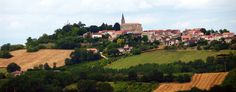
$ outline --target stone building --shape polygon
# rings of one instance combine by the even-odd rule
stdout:
[[[140,32],[140,34],[143,30],[142,25],[139,23],[126,23],[125,20],[124,16],[122,13],[121,26],[121,30],[126,30],[131,32],[138,33]]]

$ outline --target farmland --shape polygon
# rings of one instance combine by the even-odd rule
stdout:
[[[70,54],[73,50],[56,50],[50,49],[52,50],[46,49],[35,52],[29,53],[25,51],[27,50],[19,50],[11,52],[11,54],[15,57],[13,57],[9,59],[0,59],[0,67],[6,67],[9,63],[14,62],[21,66],[22,70],[26,70],[30,68],[34,68],[32,67],[37,66],[40,64],[44,64],[47,63],[51,66],[53,66],[54,61],[56,64],[56,66],[63,66],[64,64],[64,60],[67,58],[69,58]]]
[[[205,61],[208,56],[215,56],[219,54],[227,54],[231,52],[234,53],[236,53],[236,51],[232,50],[227,50],[215,51],[201,50],[203,51],[195,50],[178,50],[174,51],[168,50],[156,50],[158,51],[148,52],[144,53],[140,55],[132,56],[125,58],[120,59],[114,62],[109,65],[106,66],[107,68],[118,69],[128,68],[132,66],[135,66],[141,64],[151,63],[164,64],[174,62],[181,60],[181,61],[186,62],[193,61],[197,59],[201,59]]]
[[[189,90],[194,87],[196,87],[202,90],[211,90],[209,89],[216,85],[220,85],[223,82],[225,78],[228,73],[229,72],[223,72],[221,73],[208,73],[198,74],[194,74],[194,76],[192,78],[191,82],[187,83],[164,83],[160,84],[160,86],[153,92],[167,92],[182,91]]]

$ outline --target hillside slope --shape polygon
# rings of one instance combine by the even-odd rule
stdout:
[[[9,63],[14,62],[21,66],[22,70],[26,70],[33,67],[38,65],[41,64],[45,64],[46,62],[51,66],[53,66],[54,61],[55,62],[57,66],[62,66],[64,65],[64,61],[67,57],[68,59],[70,55],[73,50],[56,50],[50,49],[52,50],[46,49],[31,53],[26,52],[26,50],[19,50],[11,52],[11,54],[15,57],[13,57],[9,59],[0,59],[0,67],[6,67]]]
[[[219,54],[227,54],[231,52],[234,53],[236,53],[236,51],[234,50],[224,50],[216,52],[216,51],[198,50],[179,50],[175,51],[161,50],[157,50],[157,51],[142,53],[144,54],[129,57],[121,59],[110,64],[111,65],[105,66],[108,68],[118,69],[127,68],[141,64],[152,63],[156,63],[161,64],[175,62],[180,60],[186,62],[192,61],[198,59],[207,60],[205,59],[209,56],[215,56]]]
[[[224,80],[226,76],[229,73],[227,72],[224,72],[220,73],[208,73],[198,74],[194,74],[194,76],[192,78],[191,82],[187,83],[164,83],[160,84],[160,86],[153,92],[171,92],[182,91],[189,90],[194,87],[196,87],[203,90],[208,90],[212,87],[216,85],[220,85]]]

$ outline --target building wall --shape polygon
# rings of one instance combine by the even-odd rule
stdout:
[[[124,30],[136,32],[142,32],[143,30],[142,25],[137,23],[138,24],[133,23],[135,24],[122,24],[121,26],[121,30]]]

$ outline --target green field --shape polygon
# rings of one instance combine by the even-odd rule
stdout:
[[[140,55],[132,56],[120,59],[119,60],[114,62],[109,65],[106,66],[106,68],[119,69],[128,68],[132,66],[135,66],[140,64],[153,63],[163,64],[168,63],[175,62],[180,60],[184,62],[187,62],[192,61],[197,59],[201,59],[205,61],[208,56],[215,56],[221,54],[227,54],[231,52],[234,53],[236,53],[236,51],[234,50],[227,50],[217,51],[213,51],[201,50],[203,51],[195,50],[179,50],[175,51],[165,50],[156,50],[158,51],[148,52],[144,53]]]

